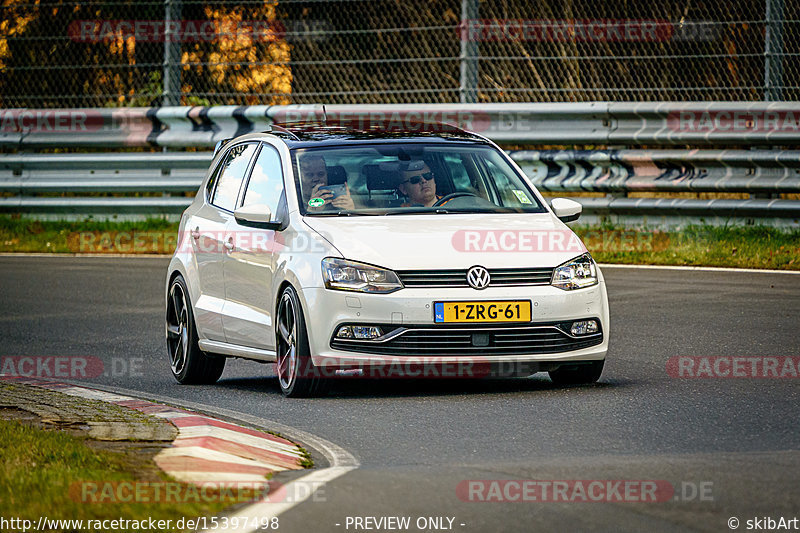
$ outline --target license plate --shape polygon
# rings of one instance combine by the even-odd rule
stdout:
[[[503,322],[531,322],[531,301],[476,301],[474,302],[434,302],[434,322],[439,323]]]

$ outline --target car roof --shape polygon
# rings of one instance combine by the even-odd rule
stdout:
[[[454,142],[487,143],[485,138],[448,124],[404,121],[400,123],[377,124],[364,121],[344,122],[338,119],[334,125],[323,122],[298,122],[276,123],[263,133],[278,136],[287,144],[290,149],[338,145],[395,142]]]

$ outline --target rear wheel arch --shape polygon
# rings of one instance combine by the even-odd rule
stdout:
[[[167,354],[170,359],[173,376],[179,382],[185,384],[208,384],[216,382],[222,374],[226,361],[225,357],[203,352],[199,346],[199,341],[191,298],[187,283],[179,271],[170,275],[170,281],[167,286],[166,319],[166,340]]]
[[[192,317],[195,322],[195,329],[197,326],[195,315],[195,304],[194,300],[191,296],[191,289],[188,282],[186,273],[176,267],[170,274],[168,279],[167,288],[167,295],[168,295],[170,288],[177,277],[182,277],[183,279],[189,294],[187,294],[189,300],[189,304],[192,309]],[[199,334],[199,329],[197,329],[197,330]]]

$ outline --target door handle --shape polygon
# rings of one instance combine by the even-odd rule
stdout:
[[[233,238],[229,237],[227,241],[224,242],[224,246],[226,250],[230,252],[234,250]]]
[[[196,240],[200,238],[199,226],[190,232],[191,237]]]

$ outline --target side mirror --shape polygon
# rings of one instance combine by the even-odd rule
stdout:
[[[243,206],[236,209],[234,213],[235,220],[241,225],[256,228],[263,229],[276,230],[280,228],[282,222],[272,220],[272,214],[270,208],[263,204],[253,204],[251,205]]]
[[[550,204],[552,209],[557,218],[566,223],[578,220],[582,211],[582,205],[576,201],[565,198],[554,198]]]

